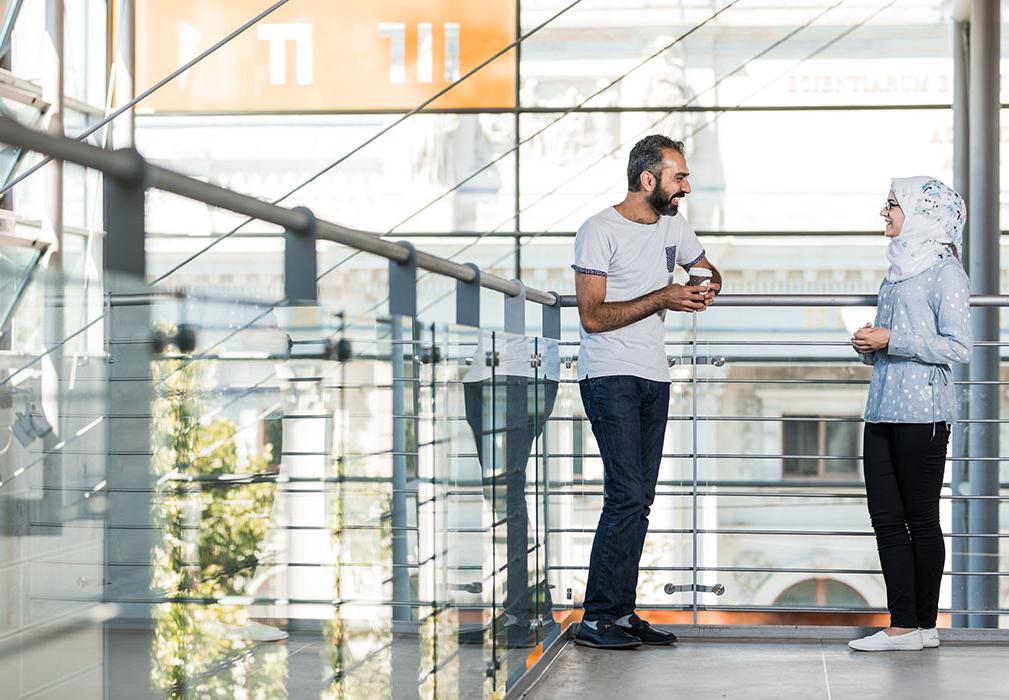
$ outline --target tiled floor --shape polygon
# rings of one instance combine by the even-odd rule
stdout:
[[[934,650],[880,654],[850,652],[844,642],[772,642],[682,641],[675,647],[641,649],[625,652],[602,652],[568,644],[525,698],[531,700],[646,698],[712,698],[824,700],[935,700],[969,698],[973,700],[1009,699],[1009,646],[946,645]]]
[[[370,650],[354,644],[344,650],[344,657],[334,661],[334,648],[320,632],[294,632],[286,642],[218,646],[207,637],[171,641],[167,644],[149,630],[103,629],[100,625],[82,627],[47,635],[27,633],[0,642],[0,700],[139,700],[246,697],[267,700],[317,700],[322,697],[346,700],[373,700],[429,697],[418,689],[421,641],[417,636],[398,636]],[[444,664],[444,684],[438,688],[439,697],[478,700],[484,696],[487,666],[486,651],[482,645],[464,645]],[[530,649],[498,650],[503,668],[522,669]],[[342,664],[345,679],[342,685],[334,682],[335,669]],[[166,685],[166,677],[180,679],[175,686]],[[170,665],[178,663],[180,672],[173,674]]]
[[[379,649],[374,662],[358,648],[347,648],[342,659],[334,660],[332,647],[321,633],[295,632],[287,642],[225,647],[207,646],[208,640],[191,641],[168,647],[148,630],[102,629],[100,625],[44,636],[25,634],[0,646],[0,699],[65,700],[145,700],[149,698],[256,697],[268,700],[315,700],[322,697],[350,700],[413,700],[433,696],[463,700],[480,700],[486,693],[487,652],[479,645],[458,645],[458,655],[444,661],[439,687],[419,689],[420,649],[418,637],[397,636]],[[944,644],[940,649],[887,654],[850,653],[843,641],[737,640],[684,639],[675,647],[616,652],[590,650],[567,643],[525,697],[529,700],[629,700],[633,698],[686,699],[712,698],[825,700],[1009,699],[1009,645]],[[514,649],[499,658],[503,669],[521,673],[527,649]],[[174,692],[163,684],[176,660],[186,665]],[[332,681],[335,668],[343,667],[344,685]]]

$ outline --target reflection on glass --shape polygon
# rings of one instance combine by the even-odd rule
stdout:
[[[305,394],[304,384],[318,384],[317,390],[323,393],[326,412],[334,411],[332,458],[325,470],[331,484],[326,525],[335,565],[330,593],[333,603],[323,623],[323,699],[398,698],[407,686],[416,694],[423,664],[419,655],[427,633],[421,620],[427,617],[427,608],[417,602],[417,523],[407,515],[415,508],[417,445],[415,401],[413,321],[400,318],[378,320],[363,318],[347,322],[342,331],[354,350],[350,358],[323,371],[304,372],[297,382],[291,381],[292,390]],[[301,413],[308,412],[309,404],[302,401],[294,408]],[[311,380],[321,375],[326,379],[319,384]]]
[[[8,117],[28,126],[36,126],[40,120],[42,114],[41,101],[36,99],[25,91],[10,85],[0,84],[0,116]],[[6,183],[12,174],[22,155],[22,148],[5,144],[0,149],[0,183]]]
[[[36,266],[42,254],[42,250],[27,246],[17,245],[5,245],[0,238],[0,328],[6,328],[9,320],[28,287],[30,277]]]
[[[528,468],[534,443],[539,439],[556,400],[558,384],[556,371],[540,382],[533,372],[535,354],[532,338],[496,333],[490,346],[479,344],[472,358],[470,369],[463,378],[466,418],[474,439],[483,476],[484,496],[492,512],[496,555],[495,570],[502,569],[505,582],[501,616],[495,619],[494,630],[506,647],[528,647],[537,643],[537,625],[553,622],[550,595],[545,579],[537,579],[538,547],[533,547],[533,569],[530,573],[530,529]]]
[[[266,444],[261,452],[240,457],[236,448],[236,425],[228,418],[204,416],[204,400],[214,390],[212,366],[205,362],[180,359],[154,363],[154,383],[160,388],[152,406],[153,463],[158,482],[155,517],[162,538],[154,553],[152,587],[164,601],[155,606],[151,677],[153,686],[173,698],[232,694],[239,688],[255,689],[265,697],[285,697],[286,647],[274,645],[258,646],[242,632],[248,618],[242,606],[223,603],[229,597],[242,596],[253,577],[266,534],[276,483],[246,483],[250,475],[267,474],[272,447]],[[239,482],[232,480],[237,474],[247,477]]]

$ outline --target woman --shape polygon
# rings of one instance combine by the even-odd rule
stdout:
[[[939,499],[950,427],[955,419],[955,402],[950,363],[968,363],[972,345],[969,321],[969,282],[958,257],[966,215],[963,200],[956,192],[931,177],[894,178],[887,202],[880,214],[885,219],[890,267],[880,287],[875,324],[856,331],[851,341],[863,362],[873,366],[865,414],[863,457],[868,506],[886,586],[891,627],[848,644],[857,651],[917,650],[940,645],[935,627],[945,552],[939,520]]]

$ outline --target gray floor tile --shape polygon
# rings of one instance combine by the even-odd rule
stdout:
[[[844,644],[824,644],[824,653],[833,700],[854,700],[862,698],[927,698],[934,700],[968,698],[972,700],[1009,699],[1009,647],[947,646],[918,652],[864,653],[850,651]]]
[[[843,642],[805,643],[687,641],[674,648],[641,649],[629,652],[601,652],[568,645],[527,696],[527,700],[602,699],[638,697],[677,697],[761,699],[898,700],[925,698],[929,700],[959,700],[965,697],[981,700],[1009,699],[1009,646],[944,646],[936,650],[879,654],[851,652]]]
[[[530,700],[630,700],[637,697],[773,700],[899,700],[925,698],[932,700],[1009,700],[1009,645],[945,645],[937,650],[881,654],[850,652],[843,642],[747,641],[687,640],[672,648],[644,648],[627,652],[605,652],[567,645],[526,697]],[[48,699],[105,697],[109,700],[140,700],[165,697],[151,686],[151,631],[111,630],[98,645],[99,630],[80,630],[71,634],[25,642],[22,648],[9,649],[3,658],[8,675],[0,681],[0,698],[38,697]],[[331,673],[328,641],[313,634],[295,633],[285,644],[259,644],[241,659],[246,689],[292,700],[314,700],[327,690],[327,673]],[[396,638],[375,666],[362,665],[352,672],[350,700],[376,700],[381,697],[416,700],[420,657],[417,637]],[[457,656],[444,660],[437,690],[439,697],[478,700],[485,695],[488,660],[481,645],[460,645]],[[233,679],[226,658],[219,668],[207,670],[226,686]],[[502,668],[519,667],[516,651]]]
[[[647,648],[624,652],[606,652],[569,645],[528,696],[529,700],[650,697],[746,698],[750,700],[789,698],[828,698],[820,644],[690,642],[671,647]]]

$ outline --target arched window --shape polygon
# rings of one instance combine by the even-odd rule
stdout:
[[[790,607],[839,607],[862,608],[868,607],[867,601],[852,587],[842,582],[833,579],[823,578],[816,578],[802,581],[791,586],[781,593],[774,602],[775,606]]]

